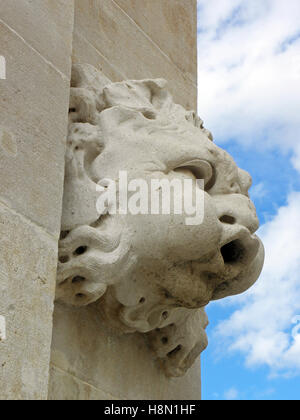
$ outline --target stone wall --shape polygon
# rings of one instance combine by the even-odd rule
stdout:
[[[101,70],[111,81],[120,81],[125,79],[164,78],[168,80],[170,89],[176,101],[189,109],[195,109],[197,96],[196,11],[196,0],[75,0],[75,21],[73,47],[73,62],[78,63],[89,63]],[[168,379],[158,367],[142,336],[138,335],[118,336],[109,330],[94,306],[83,309],[73,309],[57,304],[55,309],[53,335],[51,372],[49,390],[49,399],[84,399],[200,399],[200,361],[181,379]]]
[[[73,48],[73,62],[78,63],[89,63],[101,70],[113,82],[130,79],[161,78],[168,80],[170,89],[176,101],[188,109],[195,109],[197,105],[197,15],[196,0],[75,0],[75,20]]]
[[[0,341],[0,399],[47,399],[48,378],[57,259],[57,246],[60,227],[63,187],[65,146],[67,127],[74,5],[70,0],[41,0],[33,2],[29,0],[1,0],[0,5],[0,55],[6,58],[6,80],[0,80],[0,282],[0,316],[6,320],[6,340]]]
[[[50,399],[200,399],[200,368],[199,363],[182,379],[167,379],[158,368],[142,337],[137,335],[117,336],[108,329],[98,316],[94,307],[78,310],[56,305],[53,325],[53,306],[55,291],[58,241],[62,208],[65,145],[67,130],[71,59],[76,63],[91,63],[113,81],[162,77],[168,80],[170,89],[176,101],[189,109],[195,109],[197,104],[196,0],[35,0],[0,0],[0,55],[6,58],[6,80],[0,80],[0,307],[0,317],[6,321],[6,340],[0,338],[0,400],[47,399],[52,326],[54,326],[49,394]]]

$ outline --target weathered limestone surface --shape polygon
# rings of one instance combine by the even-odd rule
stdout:
[[[113,0],[75,0],[75,29],[73,55],[74,63],[88,63],[103,71],[111,81],[119,81],[128,79],[165,78],[169,83],[169,88],[176,101],[188,109],[196,109],[197,103],[197,89],[196,82],[197,78],[196,53],[197,32],[196,25],[196,0],[190,0],[141,0],[127,0],[120,2]]]
[[[253,285],[260,273],[264,257],[263,245],[255,234],[258,228],[258,220],[254,206],[247,194],[252,181],[248,173],[238,168],[231,156],[213,143],[211,133],[205,129],[200,118],[173,102],[163,79],[110,83],[104,75],[89,64],[73,65],[66,161],[64,196],[56,295],[57,301],[81,309],[93,304],[93,308],[76,312],[57,304],[53,344],[52,365],[105,392],[124,398],[174,398],[185,393],[185,399],[199,389],[184,382],[173,383],[164,378],[185,376],[207,345],[206,329],[207,319],[203,308],[211,301],[243,292]],[[126,171],[128,180],[143,180],[146,191],[142,198],[148,197],[149,186],[155,182],[191,181],[194,194],[201,194],[200,219],[189,225],[185,211],[174,214],[170,207],[169,214],[149,214],[149,207],[141,214],[110,212],[124,193],[118,180],[119,198],[109,192],[109,185],[119,179],[120,171]],[[204,181],[202,190],[196,183],[196,178]],[[107,188],[97,193],[97,184]],[[139,350],[144,339],[149,346]],[[123,350],[128,348],[129,356],[125,358]],[[104,206],[97,205],[102,197]],[[184,190],[184,200],[190,195]],[[149,374],[144,366],[150,366]]]
[[[74,6],[74,0],[40,0],[36,1],[28,0],[2,0],[0,4],[0,20],[4,21],[10,28],[23,38],[24,42],[29,44],[30,47],[35,49],[42,57],[54,66],[68,78],[70,70],[70,47],[72,43],[72,33]],[[9,52],[9,50],[4,49],[1,42],[1,53]]]
[[[17,400],[30,399],[45,399],[47,395],[52,323],[53,305],[53,297],[55,290],[55,286],[57,251],[57,241],[43,230],[20,215],[0,204],[0,314],[6,318],[7,340],[0,342],[0,400],[13,399]]]
[[[143,7],[140,7],[140,0],[114,0],[134,21],[171,60],[183,73],[189,77],[194,84],[197,84],[197,74],[195,71],[197,64],[197,40],[194,32],[197,25],[197,6],[195,0],[173,0],[169,1],[153,0],[143,0]]]
[[[50,65],[7,26],[0,22],[0,35],[2,51],[6,52],[7,68],[7,80],[0,80],[0,111],[1,117],[0,128],[2,133],[7,134],[7,141],[10,145],[2,144],[0,156],[0,178],[5,181],[0,183],[0,200],[24,215],[37,224],[45,228],[50,233],[56,236],[59,234],[64,166],[65,142],[67,130],[67,123],[66,118],[68,111],[69,77],[63,75],[54,67]],[[70,57],[66,61],[70,62]]]
[[[5,317],[7,325],[7,340],[0,342],[0,399],[47,399],[48,378],[57,256],[57,241],[59,233],[63,191],[64,161],[69,96],[74,4],[68,0],[49,1],[3,0],[0,4],[0,54],[6,58],[6,80],[0,80],[0,282],[0,316]]]
[[[199,400],[201,396],[200,381],[200,365],[198,361],[193,369],[183,378],[167,378],[159,369],[143,337],[139,335],[119,335],[108,329],[106,320],[99,317],[99,312],[96,307],[77,308],[68,308],[56,303],[54,322],[54,328],[51,377],[49,391],[49,398],[54,400],[67,399],[71,400],[92,398],[107,399],[194,399]]]
[[[0,341],[0,399],[47,399],[53,400],[142,399],[201,399],[199,356],[206,345],[204,304],[245,290],[257,279],[263,260],[263,249],[254,233],[257,228],[255,211],[247,196],[250,178],[237,168],[229,158],[210,145],[209,134],[195,115],[175,107],[164,90],[164,82],[155,78],[165,78],[175,101],[187,109],[197,109],[196,25],[196,0],[21,0],[2,0],[0,6],[0,54],[7,59],[7,80],[0,80],[0,315],[6,319],[6,338]],[[172,155],[181,156],[189,150],[191,158],[198,157],[197,163],[189,161],[172,162],[172,176],[195,178],[194,170],[205,178],[209,205],[207,229],[194,235],[191,230],[181,230],[183,223],[161,223],[154,237],[155,223],[136,223],[136,219],[126,219],[126,233],[122,236],[114,224],[111,236],[102,235],[103,220],[90,219],[89,185],[102,177],[101,170],[113,176],[124,160],[130,169],[135,168],[136,160],[152,155],[149,150],[134,144],[137,126],[151,136],[150,125],[162,109],[168,109],[169,104],[174,123],[179,115],[184,118],[177,137],[161,146],[159,133],[147,146],[157,143],[156,152],[162,163]],[[125,83],[111,86],[105,104],[109,110],[117,102],[120,112],[99,116],[103,103],[96,106],[93,85],[73,95],[69,140],[79,141],[78,149],[67,148],[69,158],[80,165],[81,147],[88,154],[84,169],[97,157],[101,157],[92,180],[90,167],[84,178],[66,177],[65,188],[82,200],[70,204],[72,218],[66,210],[61,223],[69,97],[71,54],[75,63],[92,64],[112,82],[134,79],[152,79],[129,86]],[[118,132],[116,138],[121,144],[124,133],[133,141],[132,150],[112,142],[111,154],[100,156],[98,129],[102,120],[108,145],[112,131]],[[48,388],[50,351],[56,278],[58,283],[52,343],[50,384]],[[124,255],[119,255],[113,247],[121,237],[126,238]],[[78,139],[76,123],[81,123],[86,135]],[[127,88],[140,93],[127,103]],[[59,271],[56,277],[59,234],[61,230]],[[195,150],[199,134],[205,147]],[[111,259],[107,262],[103,256],[102,245],[107,247],[104,251]],[[145,94],[152,106],[144,108]],[[120,128],[124,121],[128,122],[127,131]],[[120,257],[129,256],[126,267]],[[77,227],[87,228],[77,236]],[[199,241],[204,235],[209,242],[202,241],[200,249]],[[78,237],[88,241],[77,245]],[[77,216],[87,220],[79,223]]]
[[[57,400],[69,401],[71,400],[80,401],[93,400],[97,401],[102,400],[119,400],[123,398],[119,397],[116,397],[110,394],[104,392],[81,380],[77,377],[62,370],[53,366],[52,365],[50,376],[49,390],[50,400],[56,401]]]
[[[168,86],[176,101],[190,110],[197,108],[196,24],[196,0],[184,0],[179,2],[174,0],[154,1],[150,0],[117,2],[113,0],[75,0],[75,23],[73,45],[73,63],[89,63],[104,73],[107,78],[114,82],[130,79],[159,78],[163,77],[168,80]],[[55,309],[49,399],[130,399],[194,399],[199,400],[201,396],[200,363],[199,359],[183,378],[167,378],[156,362],[144,338],[138,334],[120,335],[108,328],[107,323],[99,319],[99,312],[93,307],[74,309],[58,304]]]

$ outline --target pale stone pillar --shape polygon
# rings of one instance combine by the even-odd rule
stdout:
[[[73,47],[73,63],[88,63],[100,70],[113,82],[131,79],[162,78],[168,80],[168,86],[176,102],[188,109],[197,110],[197,0],[75,0],[75,21]]]
[[[0,290],[0,313],[3,329],[6,322],[6,340],[3,333],[0,342],[0,399],[47,399],[48,379],[57,258],[57,247],[60,228],[63,189],[65,142],[66,142],[74,9],[73,0],[47,1],[0,0],[0,55],[6,58],[6,80],[0,79]]]
[[[176,101],[188,109],[197,109],[197,21],[196,0],[76,0],[75,5],[75,21],[73,45],[73,63],[91,63],[113,82],[129,79],[164,78],[168,81],[168,86]],[[162,370],[158,368],[153,356],[142,336],[138,334],[118,335],[111,331],[95,307],[73,309],[56,303],[54,320],[49,399],[84,399],[201,399],[200,359],[183,378],[167,378]]]

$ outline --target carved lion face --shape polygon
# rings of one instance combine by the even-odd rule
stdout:
[[[81,306],[96,302],[98,307],[115,327],[124,332],[139,331],[148,335],[150,343],[169,375],[178,376],[183,374],[207,344],[204,329],[208,323],[203,308],[212,300],[244,292],[256,281],[262,268],[264,256],[263,247],[255,233],[258,228],[258,222],[254,206],[247,195],[252,181],[247,173],[239,169],[228,154],[213,143],[210,133],[204,129],[202,121],[173,102],[165,87],[165,81],[151,80],[110,84],[92,66],[76,66],[74,70],[70,112],[70,127],[66,159],[66,172],[57,298],[66,303]],[[107,178],[118,181],[119,171],[126,171],[129,179],[144,179],[150,184],[152,179],[204,179],[204,218],[202,224],[189,226],[185,222],[186,214],[150,215],[98,215],[95,203],[99,195],[96,188],[98,182]],[[192,188],[198,188],[195,181]]]

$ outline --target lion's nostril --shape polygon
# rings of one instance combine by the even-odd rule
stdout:
[[[236,219],[234,217],[227,215],[223,215],[220,219],[219,218],[220,222],[227,224],[231,224],[232,225],[236,223]]]
[[[223,257],[225,264],[230,264],[237,262],[243,257],[244,253],[244,248],[242,244],[239,240],[235,240],[225,245],[221,248],[221,253]]]

